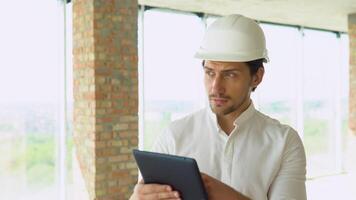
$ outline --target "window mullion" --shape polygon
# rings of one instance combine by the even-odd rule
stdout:
[[[304,125],[303,98],[303,77],[305,61],[304,60],[304,30],[301,26],[301,28],[299,28],[299,33],[300,33],[298,50],[299,54],[298,65],[296,71],[296,102],[295,100],[296,108],[296,124],[297,130],[299,134],[303,141],[304,135]]]

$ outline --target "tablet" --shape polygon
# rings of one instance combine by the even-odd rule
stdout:
[[[195,159],[191,158],[171,155],[138,150],[134,149],[133,152],[134,157],[139,168],[145,183],[149,183],[164,184],[169,185],[175,190],[179,192],[181,198],[185,200],[207,200],[207,194],[205,190],[198,166]]]

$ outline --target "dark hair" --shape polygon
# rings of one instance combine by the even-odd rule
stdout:
[[[262,59],[251,60],[253,61],[244,62],[247,64],[249,68],[250,74],[252,76],[256,74],[259,68],[264,68],[263,64],[264,58],[260,58]],[[202,64],[204,67],[205,60],[204,61],[203,59]],[[251,91],[255,91],[256,87],[255,87],[251,89],[253,90]]]
[[[256,74],[259,68],[263,68],[264,67],[263,64],[264,59],[262,58],[263,59],[259,59],[246,62],[246,64],[247,64],[249,68],[250,74],[252,76]],[[251,91],[255,91],[256,87],[255,87],[251,89],[253,90]]]

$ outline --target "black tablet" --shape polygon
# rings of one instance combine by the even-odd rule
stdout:
[[[204,187],[198,166],[196,162],[193,158],[184,157],[158,153],[136,150],[136,149],[132,151],[139,169],[146,184],[153,183],[170,185],[172,188],[180,193],[180,197],[184,200],[207,200],[207,194]]]

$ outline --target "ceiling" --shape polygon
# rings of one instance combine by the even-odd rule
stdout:
[[[356,14],[356,0],[138,0],[140,5],[146,5],[156,7],[167,8],[185,11],[199,12],[220,15],[225,15],[235,13],[241,14],[255,19],[260,21],[292,25],[336,31],[347,32],[348,22],[348,15],[354,13]]]

